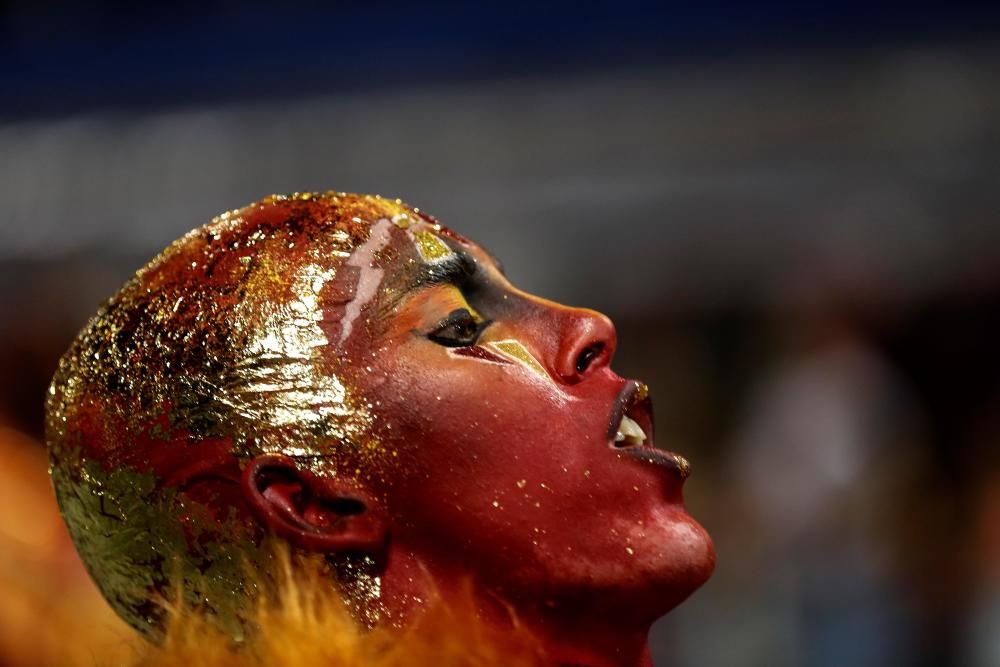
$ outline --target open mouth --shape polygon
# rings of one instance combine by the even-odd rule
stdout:
[[[655,447],[653,437],[653,420],[652,405],[646,385],[636,381],[629,381],[619,394],[612,412],[607,435],[610,447],[629,457],[668,468],[683,480],[689,475],[690,465],[684,457]]]
[[[653,447],[653,427],[652,406],[646,385],[636,381],[629,381],[622,390],[617,399],[610,419],[608,437],[613,448],[624,449],[639,447]]]

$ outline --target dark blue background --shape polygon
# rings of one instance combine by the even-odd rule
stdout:
[[[8,2],[0,4],[0,114],[7,116],[70,112],[91,108],[133,108],[232,99],[267,99],[291,93],[329,92],[391,84],[417,84],[567,70],[643,65],[694,58],[730,58],[758,50],[879,47],[916,41],[980,38],[994,33],[1000,23],[998,4],[845,2],[837,3],[756,2],[652,3],[626,1],[602,4],[568,2],[416,3],[399,2],[281,3],[180,2],[158,7],[126,2],[40,3]]]

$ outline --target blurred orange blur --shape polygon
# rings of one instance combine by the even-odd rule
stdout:
[[[57,665],[61,666],[117,664],[131,655],[136,635],[111,611],[90,579],[77,555],[58,510],[48,477],[45,450],[35,442],[11,429],[0,428],[0,593],[0,665]]]

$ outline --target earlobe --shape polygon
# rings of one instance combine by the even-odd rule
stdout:
[[[256,518],[272,532],[299,548],[324,553],[365,553],[378,559],[385,547],[388,536],[388,524],[382,509],[367,492],[348,480],[320,476],[299,467],[293,459],[283,456],[269,455],[256,458],[249,462],[243,472],[241,483],[242,490]]]

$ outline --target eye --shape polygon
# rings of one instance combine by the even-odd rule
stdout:
[[[479,321],[465,307],[453,311],[427,336],[430,340],[438,344],[449,347],[466,347],[475,344],[482,331],[489,325],[490,321]]]

